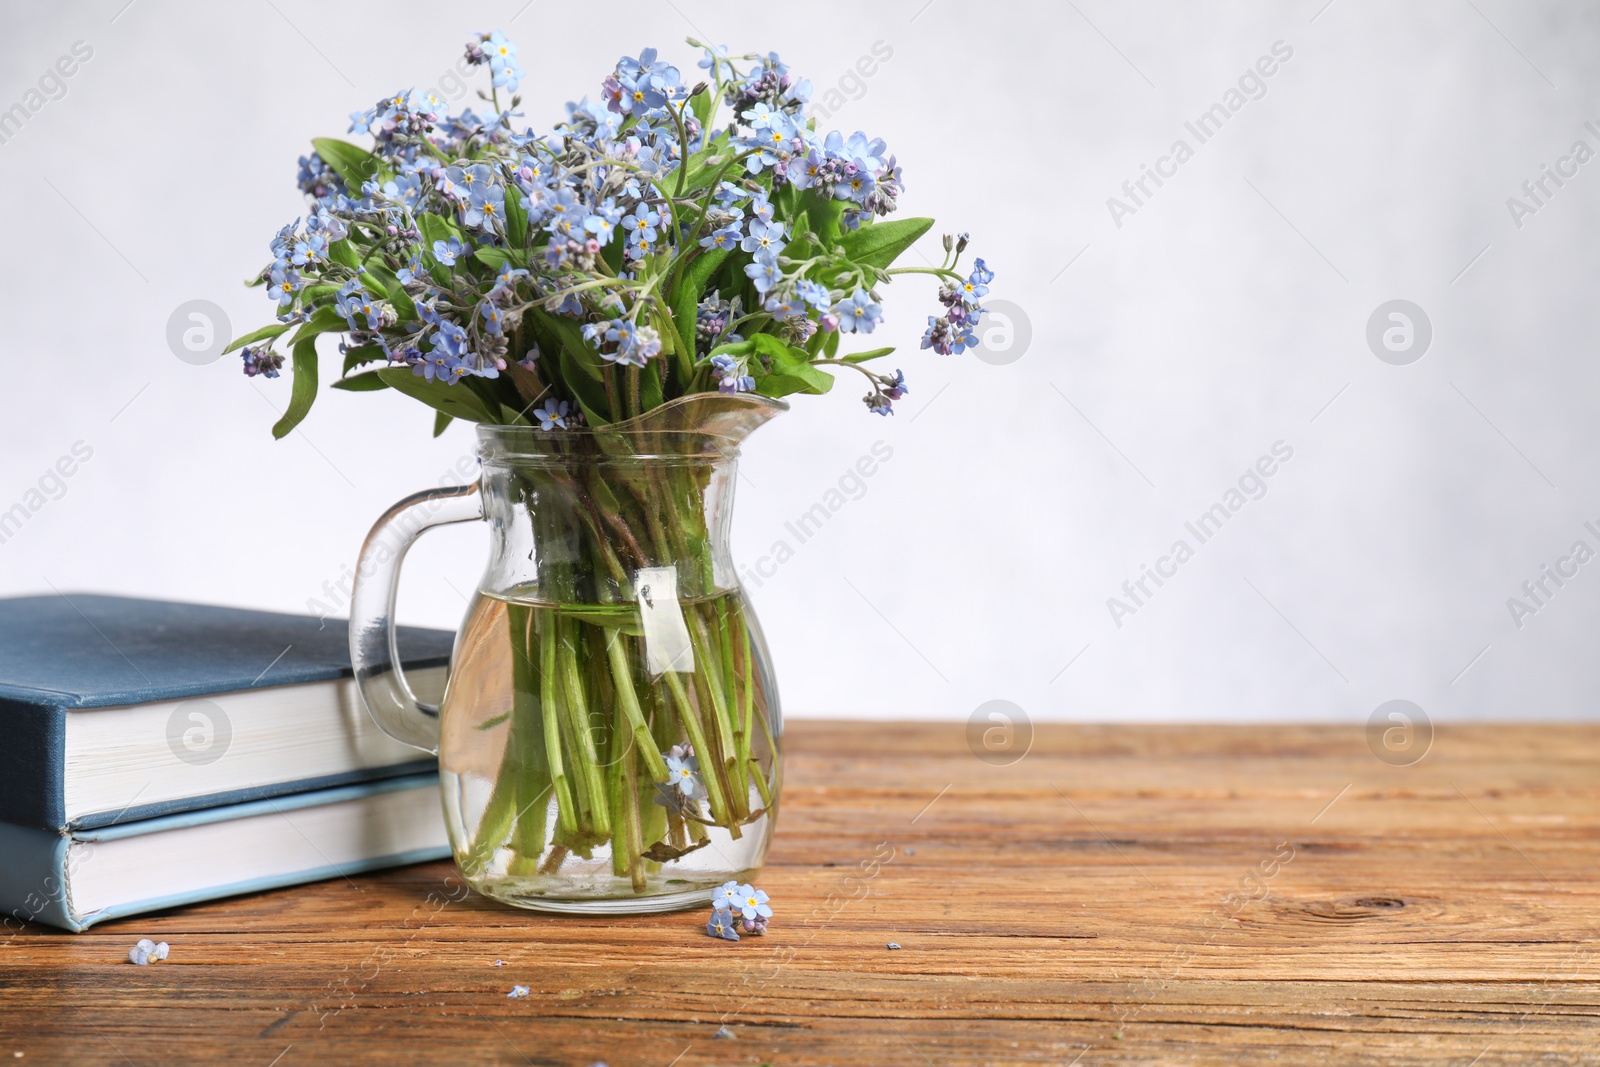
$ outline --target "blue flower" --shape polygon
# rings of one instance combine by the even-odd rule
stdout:
[[[545,227],[551,233],[565,239],[575,237],[580,230],[582,215],[576,192],[568,186],[561,186],[545,203]]]
[[[135,964],[142,965],[167,960],[169,952],[169,945],[165,942],[158,943],[146,938],[139,940],[129,952],[129,961]]]
[[[501,309],[491,301],[487,301],[480,305],[480,313],[485,321],[485,327],[492,336],[499,336],[503,334],[502,315]]]
[[[241,351],[244,375],[252,377],[259,375],[269,378],[277,378],[284,360],[283,356],[265,347],[247,347]]]
[[[768,252],[758,253],[755,261],[745,266],[744,271],[751,280],[758,292],[764,294],[774,285],[781,280],[782,274],[777,262],[776,256]]]
[[[412,363],[413,374],[429,381],[449,382],[453,358],[442,350],[436,348],[431,352],[423,355]]]
[[[302,266],[308,263],[314,263],[325,255],[327,248],[328,242],[325,236],[319,233],[308,232],[303,238],[294,243],[292,256],[290,261],[296,266]]]
[[[509,92],[516,92],[524,73],[517,62],[515,46],[508,41],[500,31],[496,31],[484,36],[482,51],[487,57],[493,76],[492,83],[495,88],[504,88]]]
[[[994,280],[994,271],[987,268],[985,261],[981,257],[975,259],[971,279],[979,284],[986,285]]]
[[[529,987],[525,985],[517,984],[506,995],[508,999],[519,999],[527,997],[530,993]]]
[[[603,340],[616,346],[614,351],[603,351],[599,354],[605,360],[625,365],[645,366],[649,358],[659,354],[662,348],[662,343],[656,330],[649,326],[640,326],[628,319],[618,318],[602,324],[589,324],[584,331],[586,339],[592,342],[598,337],[600,328],[604,328]]]
[[[700,786],[698,775],[699,768],[697,759],[692,756],[681,758],[674,756],[667,756],[666,763],[669,774],[669,783],[677,789],[682,795],[691,797],[695,795]]]
[[[818,310],[823,310],[829,307],[832,302],[832,295],[827,287],[808,279],[801,279],[796,286],[797,295],[808,305]]]
[[[607,198],[600,204],[584,219],[583,229],[591,234],[603,245],[608,244],[614,235],[615,226],[621,221],[623,213],[615,204],[613,198]]]
[[[470,200],[475,189],[493,184],[493,173],[489,165],[480,163],[469,167],[451,166],[444,169],[443,173],[437,180],[436,184],[439,191],[458,200],[465,199]]]
[[[736,942],[740,940],[740,936],[736,930],[734,917],[732,912],[726,909],[714,910],[713,914],[706,927],[707,934],[713,937]]]
[[[269,290],[282,308],[294,303],[295,296],[303,287],[304,283],[298,272],[285,266],[275,265],[271,270],[269,277],[270,281]]]
[[[465,330],[457,324],[448,320],[441,320],[437,331],[432,338],[432,346],[434,351],[443,353],[449,356],[461,357],[467,353],[469,340]]]
[[[336,298],[336,308],[345,319],[351,330],[361,330],[376,331],[382,326],[381,306],[362,288],[357,285],[348,292],[342,293]],[[366,323],[357,322],[358,318],[363,318]]]
[[[969,306],[976,306],[979,300],[989,292],[988,285],[982,279],[983,271],[979,260],[979,267],[973,271],[966,281],[960,286],[959,291],[962,301]]]
[[[730,911],[734,906],[734,901],[738,898],[739,884],[736,880],[730,880],[718,888],[713,895],[712,902],[713,908],[719,910],[725,909]]]
[[[447,240],[434,240],[432,248],[434,258],[441,264],[445,266],[453,266],[464,250],[463,242],[458,238],[453,236]]]
[[[497,184],[476,183],[470,188],[468,203],[463,215],[463,223],[468,226],[498,233],[502,231],[505,217],[505,188]]]
[[[496,274],[493,289],[496,290],[509,291],[514,287],[516,278],[526,276],[530,273],[527,269],[513,267],[509,261],[501,265]]]
[[[619,60],[616,71],[606,82],[608,105],[611,110],[641,118],[664,106],[668,100],[684,94],[679,71],[668,63],[658,61],[656,49],[648,48],[642,51],[637,59],[625,57]]]
[[[777,321],[784,321],[805,316],[807,307],[803,300],[797,296],[785,301],[781,301],[775,298],[769,298],[763,306],[765,310],[771,313]]]
[[[747,883],[738,887],[734,902],[734,906],[746,920],[763,919],[771,918],[773,912],[768,903],[769,895]]]
[[[831,311],[837,316],[840,330],[844,332],[856,332],[870,334],[882,319],[883,313],[881,306],[873,302],[865,289],[857,289],[850,297],[835,304]]]
[[[650,242],[656,241],[658,233],[655,227],[661,222],[661,214],[642,201],[636,207],[634,213],[622,218],[622,224],[636,239],[641,238]]]
[[[785,226],[780,222],[763,221],[758,218],[751,222],[749,235],[742,240],[740,247],[746,252],[778,254],[785,247],[784,234]]]
[[[731,249],[740,245],[743,235],[742,230],[738,222],[732,222],[714,231],[700,241],[701,246],[708,249]]]
[[[719,391],[726,394],[755,391],[756,385],[754,378],[747,374],[741,360],[728,354],[720,354],[711,358],[710,364],[713,375],[717,380]]]
[[[554,428],[567,429],[567,417],[569,410],[568,401],[551,399],[544,402],[542,406],[533,410],[533,418],[539,422],[541,430],[548,431]]]
[[[734,75],[734,69],[732,63],[728,60],[729,46],[725,44],[714,46],[703,46],[704,54],[697,64],[699,68],[711,71],[715,65],[716,71],[712,74],[712,78],[731,79]]]

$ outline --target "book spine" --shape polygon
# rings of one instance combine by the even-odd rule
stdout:
[[[64,796],[65,708],[0,697],[0,723],[5,724],[6,736],[0,747],[0,820],[22,826],[57,832],[65,826]]]
[[[87,926],[72,912],[70,878],[67,861],[70,839],[47,830],[0,823],[0,920],[1,938],[9,938],[29,923],[42,923],[78,932]]]

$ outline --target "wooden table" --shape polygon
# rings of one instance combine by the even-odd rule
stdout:
[[[1010,767],[989,766],[969,752],[963,725],[802,723],[791,723],[780,829],[762,884],[779,910],[769,935],[732,944],[704,937],[701,911],[597,922],[514,911],[459,892],[448,864],[434,864],[107,923],[79,936],[33,927],[0,945],[0,1062],[116,1064],[494,1063],[617,1067],[728,1064],[1423,1064],[1600,1064],[1599,727],[1555,725],[1444,727],[1420,764],[1394,768],[1373,757],[1360,730],[1328,727],[1040,727],[1029,755]],[[141,935],[171,942],[170,961],[141,969],[124,958]],[[531,988],[525,1000],[505,996],[514,982]]]

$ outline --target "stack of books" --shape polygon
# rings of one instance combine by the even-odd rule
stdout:
[[[206,606],[92,595],[71,594],[0,600],[0,916],[80,931],[101,920],[449,855],[435,760],[384,735],[366,713],[354,686],[344,621]],[[414,688],[425,701],[442,692],[453,640],[447,632],[400,628],[399,653]]]

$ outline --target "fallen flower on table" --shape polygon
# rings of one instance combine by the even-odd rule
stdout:
[[[510,992],[506,995],[508,999],[519,999],[527,997],[530,992],[529,986],[517,984],[513,986]]]
[[[734,941],[740,940],[740,935],[753,936],[764,935],[773,912],[766,893],[750,885],[729,881],[718,888],[712,899],[713,914],[706,928],[708,936]]]
[[[139,940],[129,952],[129,961],[137,965],[143,965],[166,960],[169,954],[169,945],[165,942],[158,943],[147,938]]]

